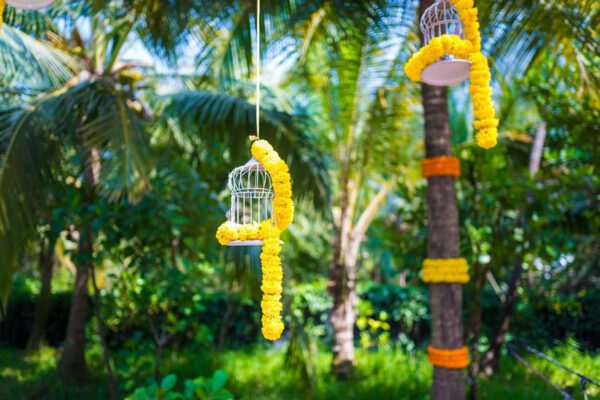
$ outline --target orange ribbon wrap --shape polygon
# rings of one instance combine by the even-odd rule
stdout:
[[[460,162],[458,158],[451,156],[441,156],[424,159],[422,162],[422,173],[423,177],[427,178],[435,176],[452,176],[456,178],[460,176]]]
[[[468,349],[467,347],[463,347],[456,349],[440,349],[429,345],[428,350],[429,362],[434,366],[449,369],[462,369],[468,366],[470,361]]]

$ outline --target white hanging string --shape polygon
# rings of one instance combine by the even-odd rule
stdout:
[[[256,135],[258,139],[260,135],[260,17],[260,0],[257,0],[256,23],[256,67],[255,65],[256,71]]]

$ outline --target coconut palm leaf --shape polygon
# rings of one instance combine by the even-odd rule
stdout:
[[[48,187],[53,180],[52,167],[56,158],[57,143],[52,137],[52,132],[47,128],[44,117],[37,106],[14,108],[0,112],[0,305],[5,304],[17,261],[30,238],[34,235],[36,224],[48,199]]]
[[[254,71],[254,49],[256,22],[256,7],[254,3],[240,0],[234,2],[221,0],[211,2],[210,6],[205,7],[201,27],[198,34],[200,40],[204,45],[197,57],[198,70],[205,76],[211,75],[215,82],[221,84],[246,78]],[[300,1],[289,1],[267,0],[261,3],[261,41],[264,45],[261,51],[261,59],[289,59],[302,43],[294,36],[294,29],[305,24],[320,15],[325,15],[327,21],[337,26],[337,34],[330,37],[335,41],[346,27],[358,27],[373,23],[381,23],[386,8],[391,2],[383,0],[365,2],[361,1],[351,2],[338,0]]]
[[[397,77],[401,75],[400,61],[403,53],[407,53],[400,40],[408,31],[411,12],[406,12],[408,2],[390,2],[388,7],[380,16],[381,20],[373,22],[369,25],[352,26],[325,16],[312,20],[303,29],[301,36],[307,42],[303,45],[302,62],[291,75],[290,82],[306,82],[309,86],[307,90],[317,102],[317,106],[327,117],[320,126],[325,128],[324,136],[329,138],[330,143],[338,142],[349,143],[349,151],[356,152],[352,157],[361,157],[363,146],[355,146],[361,141],[365,142],[363,136],[373,133],[373,128],[379,130],[385,119],[381,117],[382,95],[390,88],[406,90],[406,85],[398,86]],[[333,35],[341,38],[334,41],[329,39]],[[335,13],[335,10],[324,10],[323,13]],[[379,117],[375,119],[375,113],[379,113]]]
[[[17,260],[35,231],[35,227],[48,210],[49,198],[53,186],[60,184],[57,171],[62,150],[84,147],[98,149],[101,155],[102,169],[99,192],[113,199],[125,196],[134,201],[148,188],[148,176],[151,166],[144,118],[129,99],[128,94],[120,91],[109,80],[85,81],[71,88],[45,96],[30,106],[14,108],[0,112],[0,299],[6,301],[11,276]]]
[[[64,52],[54,48],[47,43],[34,38],[5,24],[0,32],[0,68],[2,72],[0,79],[0,84],[3,88],[2,91],[5,95],[44,91],[58,87],[73,76],[73,72],[77,67],[76,61]]]
[[[504,1],[483,1],[479,4],[481,25],[484,29],[483,37],[488,39],[484,44],[485,48],[496,61],[500,70],[505,74],[513,76],[524,75],[528,69],[535,66],[544,54],[552,54],[556,60],[563,58],[565,62],[557,63],[557,68],[563,72],[565,78],[572,78],[580,80],[584,86],[596,91],[600,80],[598,68],[594,68],[594,59],[600,52],[600,43],[597,37],[597,28],[600,24],[600,8],[595,0],[555,0],[543,1],[508,0]]]
[[[55,12],[50,13],[44,10],[24,10],[9,6],[5,8],[4,17],[4,23],[25,33],[32,37],[40,39],[44,38],[48,32],[58,33],[57,27],[52,19]]]
[[[216,93],[187,90],[160,98],[160,116],[157,128],[159,134],[168,136],[184,150],[217,142],[223,149],[225,158],[231,165],[245,162],[249,155],[250,143],[247,136],[254,134],[256,122],[255,105],[236,97]],[[322,153],[318,152],[310,135],[311,130],[307,129],[310,122],[306,116],[296,115],[271,109],[261,109],[261,135],[272,143],[289,165],[297,195],[308,196],[320,205],[328,199],[329,189],[326,161]]]

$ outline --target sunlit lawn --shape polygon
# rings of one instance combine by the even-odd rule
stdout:
[[[355,380],[343,382],[336,381],[328,372],[331,355],[322,350],[316,357],[316,378],[312,386],[303,385],[297,374],[285,366],[285,353],[283,349],[269,349],[254,347],[249,349],[224,351],[221,355],[211,352],[182,349],[168,353],[163,360],[163,372],[178,374],[180,387],[185,379],[211,375],[216,368],[224,369],[230,377],[226,387],[239,399],[427,399],[431,377],[431,370],[424,354],[420,352],[414,357],[398,350],[360,351],[357,354],[358,366]],[[48,398],[53,399],[106,399],[100,364],[93,350],[90,359],[95,374],[86,386],[60,385],[55,378],[56,350],[47,348],[30,355],[23,355],[21,351],[0,347],[0,399]],[[502,372],[497,376],[481,381],[481,399],[561,399],[562,397],[511,359],[505,358],[502,364]],[[575,350],[570,352],[559,349],[555,354],[570,365],[575,366],[592,377],[600,370],[600,356],[584,355]],[[572,391],[575,398],[583,398],[577,380],[542,362],[535,361],[535,365],[544,370],[556,382]],[[130,388],[143,385],[151,380],[153,371],[149,367],[145,372],[120,381],[122,392],[130,392]],[[151,354],[139,356],[147,359],[145,365],[151,365]]]

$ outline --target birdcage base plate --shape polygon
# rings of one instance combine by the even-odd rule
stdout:
[[[27,9],[31,10],[44,8],[50,6],[55,0],[7,0],[6,3],[11,6],[16,8],[23,9]]]
[[[451,60],[441,60],[425,68],[422,72],[421,77],[422,81],[430,85],[437,86],[448,86],[457,84],[463,82],[469,78],[470,68],[471,64],[469,61],[461,59],[455,59]]]
[[[262,246],[264,241],[260,240],[237,240],[235,241],[231,241],[226,244],[226,246]]]

